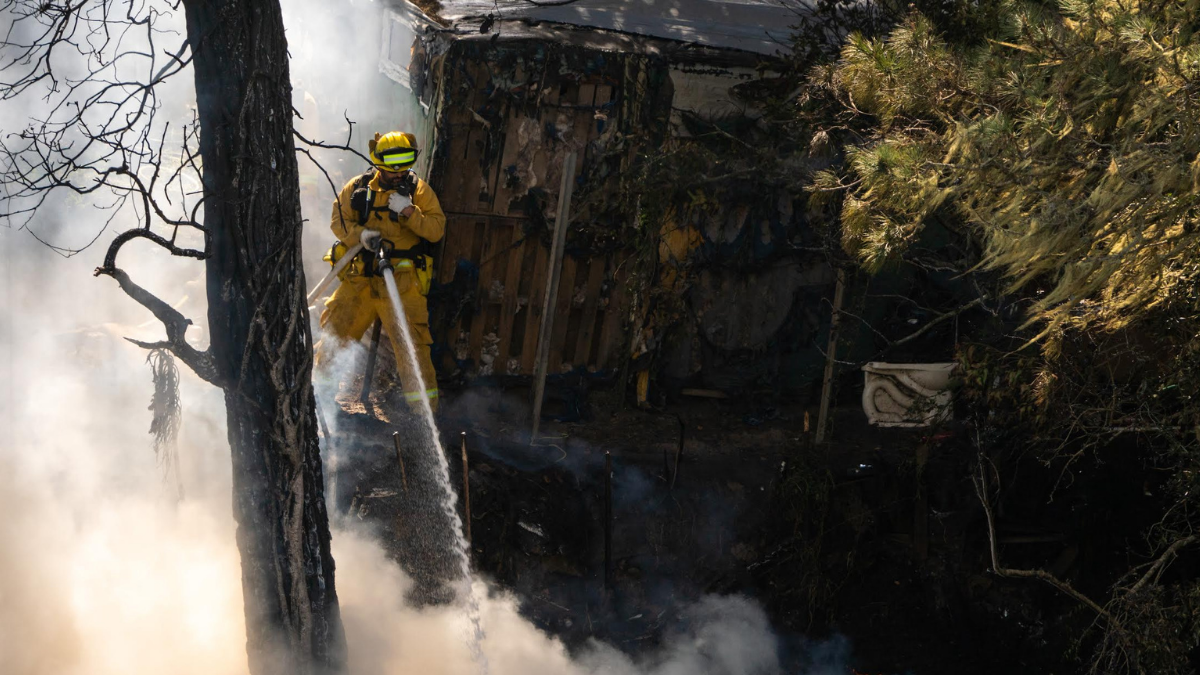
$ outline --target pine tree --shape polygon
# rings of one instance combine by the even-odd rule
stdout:
[[[1063,2],[1058,9],[1014,2],[981,47],[957,47],[947,42],[922,15],[914,15],[885,39],[850,38],[829,81],[847,107],[873,120],[869,142],[849,150],[850,182],[841,216],[844,247],[870,269],[877,270],[905,252],[932,217],[956,223],[976,236],[983,246],[982,266],[1006,274],[1014,291],[1038,284],[1043,291],[1030,313],[1048,331],[1068,325],[1124,326],[1165,303],[1195,311],[1200,193],[1200,43],[1195,31],[1196,2],[1120,2],[1098,0]],[[834,172],[818,175],[818,189],[844,185]]]

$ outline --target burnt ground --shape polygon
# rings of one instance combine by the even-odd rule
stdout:
[[[472,565],[495,583],[520,595],[527,618],[573,647],[594,636],[632,653],[654,644],[681,621],[680,610],[705,593],[743,593],[764,605],[794,665],[804,663],[813,640],[847,645],[846,667],[864,673],[947,673],[1074,672],[1075,665],[1061,660],[1069,629],[1090,618],[1054,602],[1053,592],[1028,582],[999,584],[988,571],[982,516],[969,478],[971,455],[955,440],[953,428],[932,438],[911,432],[869,428],[856,405],[836,409],[831,442],[818,448],[805,430],[806,411],[815,424],[816,408],[746,410],[731,401],[683,398],[659,413],[618,406],[614,392],[592,392],[589,422],[545,422],[536,443],[529,444],[527,390],[475,389],[445,401],[438,416],[454,484],[461,493],[461,444],[465,438],[469,459]],[[416,600],[439,602],[436,584],[449,568],[444,551],[430,550],[419,530],[446,526],[429,515],[430,489],[418,475],[433,464],[412,445],[404,449],[409,490],[404,490],[391,436],[412,421],[388,421],[388,405],[377,401],[374,417],[344,400],[337,422],[340,464],[330,471],[338,511],[378,527],[390,555],[430,591]],[[1055,560],[1067,573],[1079,551],[1032,522],[1000,529],[1009,554]],[[609,589],[604,588],[604,454],[612,460],[612,553]]]

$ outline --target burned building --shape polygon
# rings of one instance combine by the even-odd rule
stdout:
[[[724,180],[717,200],[696,191],[697,208],[654,213],[630,195],[636,167],[652,152],[697,140],[705,125],[752,124],[761,115],[739,90],[771,76],[798,15],[781,4],[698,2],[659,7],[582,1],[553,7],[466,0],[432,5],[394,1],[384,7],[378,72],[387,81],[372,93],[384,102],[368,128],[404,128],[417,134],[422,151],[417,168],[436,190],[449,219],[437,260],[437,283],[430,299],[435,361],[446,379],[463,383],[518,382],[532,374],[551,265],[550,254],[562,167],[568,154],[575,153],[574,193],[547,360],[549,373],[611,376],[623,368],[644,400],[650,380],[733,393],[770,378],[773,388],[795,394],[819,378],[823,360],[813,341],[830,317],[819,301],[831,294],[832,273],[823,259],[803,252],[805,221],[802,199],[783,190]]]

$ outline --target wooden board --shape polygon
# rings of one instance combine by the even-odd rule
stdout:
[[[509,215],[509,207],[513,194],[512,189],[508,186],[507,167],[516,163],[520,147],[518,129],[525,118],[523,114],[515,113],[507,116],[503,144],[503,151],[499,157],[497,176],[491,211],[499,215]]]
[[[576,274],[577,260],[569,254],[564,257],[557,299],[555,306],[555,318],[549,351],[548,374],[557,374],[562,372],[562,355],[568,323],[572,297],[574,293],[574,282]]]
[[[519,361],[518,374],[532,375],[542,306],[547,288],[549,251],[538,238],[525,239],[521,219],[476,217],[457,213],[448,219],[447,242],[440,265],[440,277],[446,283],[453,281],[460,259],[472,263],[479,271],[472,311],[445,335],[453,343],[461,330],[469,333],[469,355],[478,365],[486,334],[495,333],[500,340],[495,365],[496,374],[508,374],[508,359]],[[624,279],[614,279],[605,304],[602,299],[603,286],[609,281],[609,261],[606,256],[578,259],[567,254],[564,259],[556,308],[556,321],[550,344],[550,374],[561,373],[564,362],[591,370],[610,368],[621,353],[625,307]],[[493,282],[499,282],[503,292],[493,298]],[[574,300],[582,292],[583,303]]]
[[[498,303],[491,298],[491,286],[495,276],[496,267],[494,254],[501,245],[498,240],[503,238],[504,229],[490,219],[482,219],[482,232],[477,232],[477,242],[482,239],[482,245],[476,256],[479,273],[479,280],[475,300],[476,319],[472,323],[470,333],[470,353],[478,364],[484,335],[493,331],[494,321],[499,315],[494,306]]]
[[[520,226],[511,227],[510,250],[503,254],[506,258],[506,269],[504,279],[505,291],[501,308],[500,322],[498,334],[500,338],[498,362],[496,369],[497,373],[509,374],[508,361],[511,354],[513,339],[513,329],[517,316],[519,291],[524,253],[522,247],[524,234]],[[522,307],[522,319],[526,315]]]
[[[577,263],[573,279],[564,279],[564,287],[560,292],[570,293],[571,299],[566,312],[565,319],[567,324],[565,330],[561,332],[561,356],[560,363],[569,363],[574,365],[575,359],[576,339],[579,331],[581,320],[581,312],[583,305],[579,296],[580,291],[586,292],[586,287],[580,282],[588,276],[591,265],[591,259],[576,259]]]
[[[439,282],[452,283],[461,259],[478,269],[473,305],[454,326],[439,331],[452,345],[462,331],[468,333],[468,355],[478,367],[485,336],[494,332],[500,338],[493,373],[509,374],[508,363],[512,359],[521,375],[533,375],[541,313],[547,289],[549,249],[521,200],[514,204],[514,198],[525,194],[528,184],[508,185],[507,166],[517,166],[530,173],[547,198],[542,206],[551,218],[557,202],[561,162],[570,149],[578,152],[575,178],[595,172],[593,152],[600,134],[597,112],[607,115],[606,125],[618,125],[621,109],[607,105],[620,96],[621,68],[612,73],[576,74],[560,71],[555,59],[529,61],[520,72],[502,77],[512,93],[491,91],[494,63],[468,59],[445,67],[447,92],[459,92],[456,105],[448,103],[441,122],[448,149],[437,173],[443,184],[434,186],[448,215],[447,228],[439,262]],[[569,253],[564,260],[549,351],[549,375],[558,374],[566,361],[572,368],[603,369],[615,367],[625,352],[626,281],[619,253],[579,258]],[[498,127],[490,130],[473,114],[488,105],[498,106]],[[545,138],[547,127],[561,120],[567,125],[561,142]],[[490,132],[497,152],[485,168],[481,163]],[[522,148],[520,134],[521,124],[539,130],[526,139],[532,147]],[[494,281],[503,287],[502,293],[490,298]],[[582,292],[583,302],[574,302],[578,290]]]
[[[526,243],[536,247],[534,270],[530,287],[528,313],[525,329],[521,360],[521,374],[530,374],[534,373],[535,363],[538,327],[540,322],[546,289],[547,273],[549,262],[549,248],[539,240],[534,243]]]
[[[525,299],[525,304],[518,309],[514,317],[508,350],[510,358],[514,358],[518,361],[517,374],[525,371],[525,356],[528,352],[525,346],[528,333],[537,333],[537,320],[532,318],[533,310],[530,302],[534,276],[534,271],[538,255],[542,248],[539,241],[535,239],[525,239],[520,249],[519,279],[516,285],[517,291],[516,297]]]
[[[592,259],[586,284],[588,290],[583,307],[580,312],[579,325],[572,356],[572,363],[583,367],[594,368],[595,364],[592,354],[592,343],[597,331],[597,326],[599,319],[597,312],[602,286],[606,273],[606,260],[599,257]]]
[[[448,214],[443,246],[440,255],[438,275],[439,282],[444,284],[452,282],[457,272],[457,264],[459,260],[471,260],[476,227],[477,217],[468,215],[454,214]]]
[[[614,267],[620,271],[614,275],[613,285],[607,306],[603,314],[603,323],[598,339],[592,344],[596,352],[595,364],[598,369],[614,368],[624,355],[622,351],[627,345],[624,336],[625,317],[628,306],[628,274],[626,265],[621,265],[619,260],[614,262]]]

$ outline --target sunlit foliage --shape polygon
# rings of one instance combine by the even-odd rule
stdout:
[[[877,271],[904,254],[933,217],[968,229],[982,244],[981,266],[1003,272],[1014,290],[1032,291],[1037,296],[1030,315],[1046,332],[1069,326],[1122,327],[1165,304],[1194,313],[1200,257],[1200,38],[1196,33],[1199,2],[1068,0],[1055,6],[1012,2],[977,47],[951,44],[921,14],[914,14],[883,40],[851,36],[828,75],[833,91],[852,113],[871,120],[869,140],[850,148],[845,176],[833,171],[819,173],[815,188],[828,191],[848,186],[841,214],[843,247],[869,269]]]

